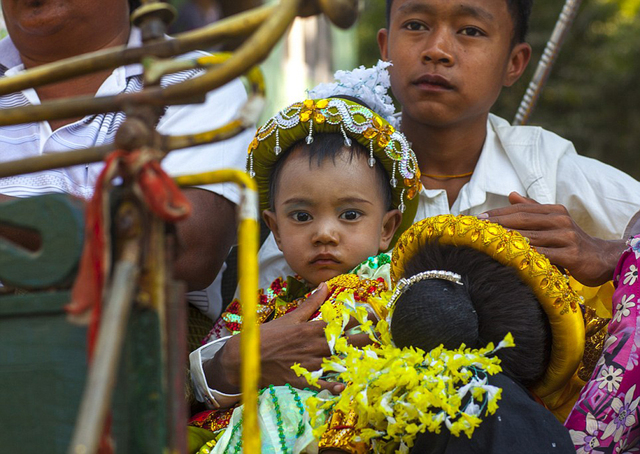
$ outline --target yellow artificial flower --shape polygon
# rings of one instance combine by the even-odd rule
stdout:
[[[495,412],[502,390],[487,384],[486,376],[501,372],[500,360],[494,353],[499,349],[513,346],[513,337],[509,334],[494,348],[493,343],[482,349],[470,349],[464,345],[452,351],[439,346],[428,352],[413,348],[398,349],[391,341],[388,321],[382,320],[373,326],[364,307],[356,308],[350,305],[325,303],[320,310],[326,325],[325,334],[333,349],[333,357],[323,359],[322,369],[311,373],[296,363],[292,369],[315,386],[321,374],[334,373],[347,387],[337,397],[325,391],[309,398],[307,404],[315,436],[320,436],[326,429],[326,412],[337,410],[356,413],[358,417],[355,429],[359,433],[358,440],[374,442],[374,446],[399,446],[399,452],[412,446],[417,433],[427,431],[439,433],[444,424],[454,436],[466,435],[470,437],[481,422],[483,415]],[[361,323],[360,329],[378,342],[359,349],[348,344],[344,331],[347,322],[351,316]]]
[[[377,141],[379,146],[383,148],[387,146],[391,139],[391,135],[396,131],[392,126],[388,124],[384,125],[382,121],[379,117],[375,116],[370,120],[370,127],[365,130],[363,134],[365,138],[372,140],[377,137]]]
[[[326,108],[328,104],[328,100],[324,99],[320,100],[316,103],[312,100],[308,99],[303,102],[303,106],[300,113],[300,120],[303,122],[308,122],[312,118],[316,123],[320,124],[324,123],[326,119],[320,110]]]

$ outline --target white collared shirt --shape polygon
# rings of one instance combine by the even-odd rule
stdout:
[[[112,143],[118,128],[126,117],[122,111],[88,116],[52,131],[48,122],[42,122],[0,127],[0,161],[9,161]],[[177,135],[201,132],[220,127],[234,118],[248,97],[241,81],[237,79],[209,93],[204,104],[169,106],[156,127],[162,134]],[[0,179],[0,193],[16,197],[26,197],[49,193],[66,193],[85,199],[91,198],[97,177],[104,166],[101,162],[51,170]],[[162,161],[162,167],[172,176],[198,173],[225,168],[244,169],[247,149],[255,131],[248,130],[235,137],[221,142],[172,152]],[[139,91],[143,88],[141,64],[134,64],[115,69],[97,91],[96,96],[106,96]],[[222,302],[219,293],[221,272],[210,288],[193,294],[189,300],[214,320],[220,314]],[[14,75],[24,70],[18,51],[10,39],[6,36],[0,43],[0,75]],[[41,104],[35,89],[28,89],[0,97],[0,109]],[[203,186],[237,204],[240,198],[239,191],[233,183]],[[198,76],[202,71],[191,70],[162,77],[162,85],[167,86]],[[131,32],[128,47],[140,46],[140,30],[133,28]],[[192,52],[183,56],[188,59],[207,54],[202,52]]]

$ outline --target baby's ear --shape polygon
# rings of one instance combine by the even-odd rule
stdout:
[[[268,210],[264,210],[262,213],[262,217],[268,228],[270,229],[274,236],[274,238],[279,249],[282,250],[279,231],[275,212]]]
[[[382,229],[380,238],[379,251],[387,251],[392,239],[402,220],[402,214],[399,209],[394,209],[389,211],[384,215],[382,225]]]

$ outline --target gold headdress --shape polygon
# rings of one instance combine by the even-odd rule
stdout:
[[[404,267],[423,245],[434,240],[444,244],[470,247],[488,255],[503,265],[513,267],[523,281],[531,287],[549,319],[552,336],[552,348],[550,362],[542,379],[530,389],[539,397],[543,398],[562,388],[569,380],[578,368],[584,350],[585,336],[583,316],[579,304],[582,299],[568,286],[568,279],[543,255],[530,246],[528,240],[515,231],[509,231],[499,225],[480,220],[472,216],[462,216],[442,215],[423,220],[408,228],[399,239],[392,256],[392,278],[396,280],[403,276]]]
[[[393,245],[401,233],[413,222],[417,209],[417,195],[421,189],[420,174],[416,158],[406,138],[378,114],[356,102],[340,98],[309,100],[293,104],[278,113],[259,129],[248,150],[247,171],[258,182],[261,209],[270,209],[269,188],[272,169],[282,152],[304,138],[308,144],[313,143],[313,135],[320,133],[338,133],[343,135],[346,146],[350,146],[354,139],[370,151],[369,164],[373,168],[376,159],[382,164],[390,177],[393,206],[403,212],[403,220],[392,242]]]

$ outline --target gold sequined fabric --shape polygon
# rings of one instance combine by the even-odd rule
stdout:
[[[603,352],[605,343],[608,337],[608,324],[610,319],[598,317],[594,308],[584,306],[585,330],[586,337],[584,355],[578,373],[578,377],[585,381],[589,380],[594,370],[597,363]]]
[[[334,449],[341,450],[350,454],[363,454],[369,451],[367,445],[361,442],[355,442],[356,431],[355,430],[355,425],[357,421],[357,415],[352,411],[345,413],[339,410],[335,410],[330,416],[327,429],[323,434],[318,445],[320,454],[323,450]]]

